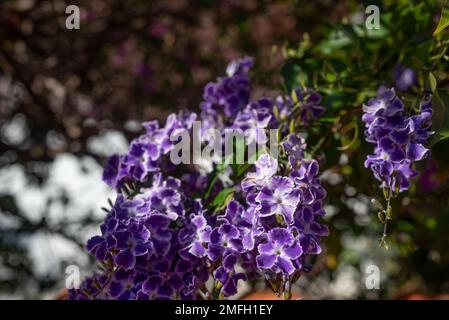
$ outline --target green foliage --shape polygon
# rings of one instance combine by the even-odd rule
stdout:
[[[414,69],[418,80],[408,91],[396,91],[411,112],[416,111],[423,96],[432,93],[434,135],[426,146],[432,150],[430,159],[417,163],[417,169],[420,173],[407,194],[392,200],[393,219],[389,227],[391,235],[391,249],[404,257],[402,273],[428,277],[430,273],[415,266],[421,262],[421,257],[436,250],[441,253],[441,263],[449,268],[449,256],[441,251],[447,244],[447,237],[433,235],[438,231],[449,229],[448,219],[441,216],[448,211],[449,137],[449,57],[447,50],[449,43],[447,28],[449,24],[449,7],[446,2],[442,8],[442,1],[427,0],[423,1],[380,1],[380,30],[367,30],[363,22],[355,23],[351,12],[338,23],[331,24],[326,21],[321,22],[324,26],[319,34],[304,34],[303,39],[299,44],[288,44],[284,50],[287,60],[282,70],[285,91],[291,92],[295,87],[312,87],[323,95],[322,103],[326,111],[307,132],[310,152],[322,158],[322,168],[341,175],[341,182],[327,184],[328,202],[340,212],[328,219],[331,226],[331,235],[327,242],[328,267],[332,270],[336,266],[335,258],[340,263],[356,264],[352,258],[354,253],[335,243],[344,233],[358,236],[369,233],[378,234],[383,226],[378,224],[376,210],[372,208],[370,223],[364,223],[364,229],[357,224],[353,210],[347,204],[347,199],[362,194],[382,199],[382,194],[370,172],[363,165],[367,155],[372,152],[372,146],[365,143],[361,119],[363,104],[376,95],[380,86],[395,87],[394,69],[399,65]],[[349,186],[358,191],[355,196],[347,196],[344,189]],[[439,279],[447,279],[437,269],[432,276]],[[364,8],[354,2],[354,8],[358,8],[359,14],[364,15]],[[440,286],[435,280],[431,285]],[[440,13],[439,22],[435,19]]]
[[[361,115],[361,106],[370,98],[375,96],[380,85],[394,86],[394,69],[398,64],[413,68],[418,76],[418,81],[410,91],[399,93],[409,106],[416,109],[420,99],[429,89],[434,93],[435,115],[435,128],[436,134],[430,145],[434,145],[449,134],[449,120],[448,116],[449,102],[446,89],[439,86],[448,76],[447,62],[449,58],[446,54],[448,41],[440,33],[437,38],[431,37],[435,22],[433,17],[441,10],[435,0],[415,2],[384,2],[380,10],[381,25],[379,30],[367,30],[364,24],[355,24],[350,22],[350,17],[343,19],[342,23],[334,25],[327,24],[319,38],[311,39],[307,33],[297,47],[290,46],[284,49],[288,59],[282,70],[285,89],[289,91],[296,87],[313,87],[323,95],[322,105],[326,108],[326,113],[320,121],[320,126],[311,131],[312,136],[322,137],[329,131],[333,132],[327,139],[337,139],[338,150],[327,150],[326,155],[332,152],[347,151],[356,151],[360,146],[361,138],[359,134],[361,124],[357,122]],[[439,28],[446,22],[447,5],[442,11]],[[326,140],[322,144],[327,145],[332,143]]]
[[[449,3],[448,5],[447,1],[442,9],[441,14],[438,25],[437,26],[433,34],[433,36],[436,36],[437,35],[449,26]]]
[[[220,191],[210,204],[210,207],[217,211],[224,209],[227,205],[232,199],[235,191],[233,187],[229,188],[226,188]]]

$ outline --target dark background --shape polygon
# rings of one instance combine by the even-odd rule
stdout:
[[[339,21],[361,7],[359,1],[240,1],[236,0],[206,1],[124,1],[120,0],[50,1],[19,0],[0,2],[0,298],[54,298],[64,285],[66,265],[75,264],[86,274],[95,267],[83,249],[85,241],[98,231],[97,226],[104,216],[101,208],[113,194],[101,181],[101,168],[106,155],[127,150],[127,142],[139,133],[141,122],[152,119],[164,119],[168,113],[183,108],[198,109],[204,85],[224,73],[226,64],[233,59],[248,55],[255,57],[256,67],[252,74],[254,97],[282,91],[281,69],[285,62],[285,45],[299,43],[307,32],[312,40],[320,38],[321,27]],[[300,283],[298,290],[306,297],[354,298],[401,297],[418,291],[434,295],[449,289],[445,280],[436,280],[437,284],[427,287],[426,281],[401,268],[400,251],[393,249],[386,253],[376,249],[377,231],[362,233],[359,228],[369,219],[366,207],[370,198],[361,194],[347,207],[343,232],[327,240],[334,244],[330,254],[321,256],[310,278]],[[400,275],[382,292],[368,292],[363,289],[364,267],[374,261],[383,264],[385,272],[383,283],[392,275]],[[65,7],[70,4],[78,5],[81,10],[81,29],[68,31],[65,26]],[[437,264],[428,269],[445,273],[440,253],[426,250],[424,261],[433,261]],[[361,219],[354,229],[350,226]],[[352,188],[347,194],[354,196]],[[332,207],[327,212],[332,216]]]

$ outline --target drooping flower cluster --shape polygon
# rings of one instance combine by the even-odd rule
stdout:
[[[424,146],[431,135],[432,105],[430,96],[424,98],[421,103],[419,113],[414,115],[408,116],[404,104],[399,97],[396,96],[394,89],[384,89],[380,89],[378,97],[370,100],[363,108],[364,114],[362,119],[365,123],[366,131],[365,129],[366,140],[376,146],[373,154],[369,155],[365,163],[365,167],[369,168],[373,171],[375,178],[381,182],[381,187],[386,188],[397,194],[398,193],[408,189],[410,185],[410,179],[417,175],[416,171],[412,168],[413,163],[422,159],[427,155],[428,149]]]
[[[230,178],[233,168],[214,172],[217,176],[211,179],[207,174],[218,165],[213,161],[206,172],[195,166],[174,167],[169,155],[177,142],[170,138],[181,130],[191,133],[196,114],[170,115],[163,127],[155,121],[144,123],[145,133],[131,142],[128,154],[114,155],[107,160],[103,177],[106,183],[117,190],[118,196],[101,227],[101,234],[88,240],[87,249],[98,260],[102,271],[85,280],[79,290],[70,290],[71,299],[176,299],[221,298],[236,294],[239,281],[264,275],[270,283],[280,278],[283,286],[306,269],[306,256],[321,253],[320,238],[328,234],[328,228],[319,222],[324,213],[322,202],[326,194],[318,179],[318,162],[304,159],[306,145],[304,139],[295,134],[289,134],[288,125],[292,118],[304,125],[308,124],[325,111],[318,105],[321,98],[319,94],[309,89],[296,92],[296,97],[264,98],[250,102],[250,85],[248,72],[253,63],[250,57],[232,62],[228,67],[226,76],[206,86],[200,116],[202,133],[209,128],[240,130],[245,134],[247,144],[267,142],[266,129],[281,128],[280,136],[287,159],[283,165],[266,153],[260,156],[255,165],[243,178]],[[210,204],[225,185],[233,186],[233,199],[223,204],[223,209],[218,209]],[[208,287],[208,280],[213,277],[213,288]],[[202,136],[207,143],[210,137]]]
[[[316,160],[305,160],[301,154],[289,152],[289,141],[296,140],[302,141],[299,145],[305,145],[304,141],[298,136],[291,135],[287,139],[284,147],[289,155],[289,164],[285,170],[278,170],[273,174],[274,168],[278,165],[273,161],[266,160],[266,156],[262,156],[256,166],[260,174],[263,170],[264,163],[271,163],[271,173],[259,175],[255,180],[253,176],[247,177],[252,185],[247,190],[247,202],[254,206],[260,220],[263,238],[267,242],[258,246],[259,255],[257,261],[258,267],[262,269],[268,269],[275,273],[281,273],[287,277],[296,271],[300,270],[305,257],[310,254],[317,254],[321,252],[320,237],[328,234],[328,228],[318,222],[325,213],[321,204],[326,194],[317,177],[319,170]],[[276,260],[273,260],[273,253],[277,254]],[[248,182],[243,181],[247,189]],[[265,166],[265,172],[269,169]]]
[[[171,114],[167,119],[164,127],[159,127],[158,121],[151,121],[142,124],[146,132],[141,136],[133,140],[130,145],[129,152],[125,155],[114,155],[109,158],[106,163],[103,175],[103,180],[110,186],[114,188],[121,188],[125,182],[144,182],[148,180],[149,174],[159,172],[164,170],[169,171],[173,166],[167,158],[167,156],[173,148],[177,141],[171,139],[172,135],[176,137],[176,131],[191,130],[193,123],[197,117],[193,112],[189,114]]]

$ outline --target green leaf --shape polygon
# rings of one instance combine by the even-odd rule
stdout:
[[[233,187],[229,187],[231,188],[226,188],[220,191],[211,203],[210,207],[214,208],[216,211],[225,208],[227,205],[232,199],[235,191]]]
[[[359,133],[359,127],[357,122],[355,118],[354,120],[344,126],[341,130],[341,132],[343,136],[341,140],[344,142],[348,139],[344,136],[347,132],[354,131],[352,138],[348,143],[338,148],[338,150],[343,151],[350,149],[357,145],[358,141]]]
[[[294,103],[297,104],[299,101],[296,91],[297,90],[292,90],[291,95],[292,98]]]
[[[296,64],[292,61],[290,61],[285,64],[282,68],[281,72],[283,79],[284,85],[286,89],[288,92],[292,92],[293,89],[301,86],[301,77],[300,75],[302,71],[301,67],[297,64]]]
[[[442,9],[440,19],[438,24],[433,34],[433,36],[435,36],[439,34],[442,31],[449,26],[449,4],[446,2]]]
[[[235,180],[242,176],[248,169],[252,167],[254,163],[258,160],[261,155],[267,152],[267,150],[265,146],[261,146],[263,147],[257,149],[255,153],[250,155],[247,163],[241,164],[233,164],[232,168],[233,170],[233,176],[234,180]]]
[[[436,91],[437,87],[437,81],[435,76],[431,71],[429,74],[429,84],[430,88],[433,93]]]
[[[434,96],[432,100],[433,110],[434,113],[432,119],[432,128],[435,132],[435,134],[428,145],[433,146],[440,141],[445,139],[449,137],[449,90],[435,90]]]
[[[207,187],[206,192],[204,195],[204,199],[207,199],[212,191],[215,184],[218,179],[218,175],[216,171],[214,171],[214,172],[211,176]]]

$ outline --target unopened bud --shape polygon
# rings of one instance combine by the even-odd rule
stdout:
[[[373,198],[371,200],[371,205],[376,209],[380,210],[384,210],[384,207],[382,205],[377,199]]]

